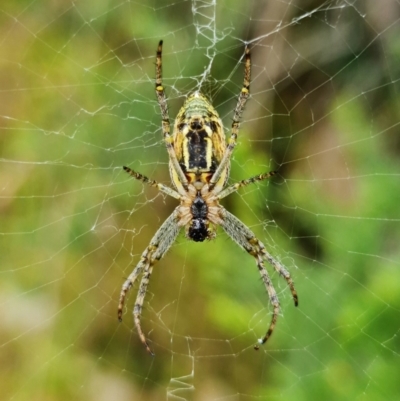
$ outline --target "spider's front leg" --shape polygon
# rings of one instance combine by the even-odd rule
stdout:
[[[274,268],[277,272],[285,278],[291,291],[295,306],[298,306],[298,297],[293,282],[289,273],[280,262],[279,262],[268,253],[261,241],[256,238],[254,234],[247,226],[221,206],[219,212],[220,218],[216,223],[220,225],[224,230],[238,245],[244,249],[256,259],[257,266],[267,291],[271,303],[273,307],[273,312],[269,328],[264,336],[258,340],[258,344],[254,348],[258,350],[260,344],[264,344],[273,333],[280,310],[280,306],[277,294],[267,271],[263,263],[263,259],[267,260]]]
[[[133,309],[134,322],[138,332],[139,337],[149,353],[154,355],[148,344],[140,324],[142,306],[146,292],[152,269],[156,261],[152,258],[152,254],[157,250],[157,246],[153,245],[149,245],[143,253],[141,259],[136,267],[122,286],[118,308],[118,318],[121,323],[122,319],[123,308],[127,293],[134,284],[138,276],[144,271],[138,294],[135,302],[134,311]]]
[[[122,286],[118,308],[118,319],[122,321],[123,308],[127,294],[140,274],[144,271],[140,285],[133,312],[134,318],[134,322],[141,340],[149,353],[154,355],[148,344],[145,336],[141,328],[140,320],[142,307],[147,288],[154,264],[163,257],[175,241],[181,228],[178,224],[179,215],[176,209],[164,222],[151,240],[149,245],[144,251],[138,264]]]
[[[146,348],[147,351],[153,356],[155,355],[148,344],[145,336],[141,327],[141,314],[145,296],[154,264],[154,262],[148,264],[145,269],[140,285],[137,297],[135,303],[133,311],[134,323],[138,332],[139,337],[142,342]]]
[[[253,246],[246,249],[250,254],[256,258],[257,266],[263,282],[267,290],[269,298],[273,308],[272,316],[269,328],[263,338],[259,339],[257,344],[254,347],[255,351],[259,349],[259,344],[264,344],[272,334],[276,324],[280,309],[280,305],[278,297],[276,291],[274,287],[267,271],[264,265],[261,254],[257,251],[257,247]],[[255,237],[253,238],[258,241]]]

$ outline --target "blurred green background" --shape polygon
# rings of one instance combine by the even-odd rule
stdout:
[[[399,398],[400,334],[399,250],[400,230],[400,99],[400,7],[397,1],[254,1],[120,1],[51,1],[33,2],[5,0],[0,7],[0,61],[1,181],[0,354],[1,400],[315,400],[394,400]],[[244,112],[239,142],[234,154],[230,183],[275,168],[279,176],[226,198],[223,205],[250,226],[272,254],[281,260],[292,274],[299,296],[300,306],[295,309],[286,283],[269,269],[283,309],[273,336],[259,352],[252,350],[256,340],[265,333],[272,312],[254,261],[220,231],[216,240],[201,244],[188,242],[182,234],[168,255],[155,267],[142,316],[142,326],[157,356],[150,358],[138,340],[131,315],[136,289],[131,290],[122,325],[117,322],[116,311],[121,285],[132,270],[152,236],[177,203],[127,177],[120,167],[125,164],[156,180],[169,184],[168,157],[162,140],[160,115],[154,92],[154,62],[158,40],[164,39],[163,71],[171,118],[175,116],[188,93],[199,88],[210,97],[225,123],[227,135],[242,80],[244,43],[251,43],[253,65],[251,95]]]

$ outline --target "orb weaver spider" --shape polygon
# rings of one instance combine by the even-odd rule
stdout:
[[[243,85],[234,112],[230,140],[226,143],[222,122],[217,112],[206,98],[200,92],[196,91],[188,97],[176,118],[172,134],[170,132],[170,123],[166,98],[162,81],[162,49],[163,41],[159,41],[156,59],[156,79],[155,86],[157,98],[161,110],[163,135],[169,158],[169,170],[174,189],[150,179],[124,165],[123,169],[134,178],[156,188],[163,193],[177,199],[180,203],[160,227],[151,240],[149,245],[142,254],[139,262],[122,286],[118,308],[118,317],[121,322],[126,295],[139,276],[143,273],[133,311],[134,322],[140,339],[150,354],[154,356],[141,327],[141,314],[145,296],[154,264],[163,257],[175,241],[182,227],[186,228],[186,238],[199,242],[216,237],[216,226],[221,226],[232,240],[254,257],[260,274],[273,308],[271,322],[266,333],[254,347],[257,351],[260,344],[264,344],[273,333],[280,309],[278,297],[269,275],[264,265],[264,259],[285,279],[291,291],[295,306],[298,306],[298,296],[289,272],[282,264],[271,255],[248,227],[219,204],[220,200],[243,187],[256,182],[264,180],[276,174],[274,171],[255,176],[224,187],[229,177],[230,161],[237,139],[241,115],[249,95],[251,62],[249,47],[245,49],[245,64]]]

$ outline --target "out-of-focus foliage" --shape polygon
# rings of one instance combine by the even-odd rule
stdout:
[[[398,396],[400,298],[398,289],[400,261],[399,156],[400,5],[395,1],[341,2],[217,1],[214,6],[198,1],[166,2],[156,1],[111,3],[100,1],[26,2],[4,1],[0,8],[0,134],[1,292],[0,367],[3,400],[161,400],[176,397],[197,400],[393,400]],[[292,273],[301,303],[296,310],[284,280],[270,271],[281,301],[282,313],[272,338],[257,354],[252,347],[269,325],[270,307],[253,259],[221,233],[215,241],[201,244],[190,243],[182,235],[170,253],[155,267],[141,322],[157,355],[149,358],[137,337],[131,316],[136,289],[132,289],[122,325],[115,319],[120,287],[137,262],[152,235],[177,204],[127,177],[120,167],[126,164],[154,179],[169,183],[166,151],[161,140],[161,120],[154,92],[154,57],[158,39],[164,39],[163,73],[172,119],[189,92],[200,87],[211,98],[228,128],[242,80],[244,42],[251,41],[253,66],[251,91],[231,169],[231,182],[277,168],[280,174],[268,183],[249,188],[226,199],[223,204],[245,222]]]

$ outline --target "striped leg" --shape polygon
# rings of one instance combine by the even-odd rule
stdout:
[[[171,165],[174,170],[178,176],[179,180],[182,184],[183,188],[187,191],[188,187],[188,182],[185,175],[180,166],[173,146],[173,138],[170,133],[170,122],[167,103],[163,85],[162,84],[162,49],[163,41],[161,40],[158,46],[156,60],[156,82],[155,86],[157,99],[160,106],[162,118],[162,127],[163,135],[166,146],[168,152]]]
[[[123,285],[121,290],[118,308],[118,319],[122,321],[123,308],[127,294],[132,287],[139,275],[144,271],[144,274],[140,286],[137,300],[135,305],[134,314],[134,318],[135,324],[138,329],[140,338],[148,351],[152,353],[147,343],[140,326],[140,316],[145,294],[152,269],[155,263],[163,257],[175,241],[178,234],[181,228],[177,223],[179,218],[176,209],[164,222],[156,233],[143,253],[139,262],[133,271],[126,280]]]
[[[221,221],[218,222],[226,233],[240,246],[256,259],[257,266],[262,279],[267,291],[273,309],[271,321],[268,329],[265,335],[260,339],[254,348],[258,350],[260,344],[264,344],[273,333],[279,313],[280,308],[278,296],[263,262],[263,259],[267,260],[279,274],[283,276],[287,282],[290,289],[296,307],[298,304],[298,297],[292,280],[288,271],[274,258],[266,251],[264,246],[255,236],[253,232],[236,217],[221,207],[220,217]]]
[[[277,294],[267,271],[262,260],[262,257],[253,255],[254,250],[246,250],[251,254],[256,257],[256,263],[263,282],[266,288],[273,310],[272,316],[271,320],[270,325],[266,333],[258,342],[254,347],[255,350],[258,350],[260,345],[264,344],[272,334],[276,324],[280,309],[280,306]]]
[[[154,180],[151,180],[147,177],[141,174],[130,169],[129,167],[123,166],[123,169],[134,178],[142,182],[158,189],[159,191],[164,193],[179,200],[181,199],[181,195],[177,192],[171,188],[160,183]]]
[[[209,184],[209,189],[212,190],[218,181],[221,176],[223,172],[229,165],[231,156],[236,145],[239,130],[241,114],[242,114],[245,104],[249,96],[249,92],[251,69],[250,49],[246,46],[245,53],[245,66],[243,86],[239,96],[237,104],[234,113],[233,121],[231,129],[231,135],[228,144],[221,162],[212,177]]]
[[[154,264],[148,264],[145,270],[141,280],[137,297],[135,303],[133,311],[134,323],[136,327],[139,337],[141,341],[144,345],[147,351],[154,357],[154,354],[147,342],[146,338],[141,327],[141,314],[145,296],[150,279]]]
[[[273,176],[278,172],[275,171],[270,171],[272,172],[262,174],[252,177],[248,179],[242,180],[234,184],[233,184],[221,191],[217,197],[218,200],[222,199],[234,192],[238,191],[239,189],[252,183],[253,183],[267,179]]]

